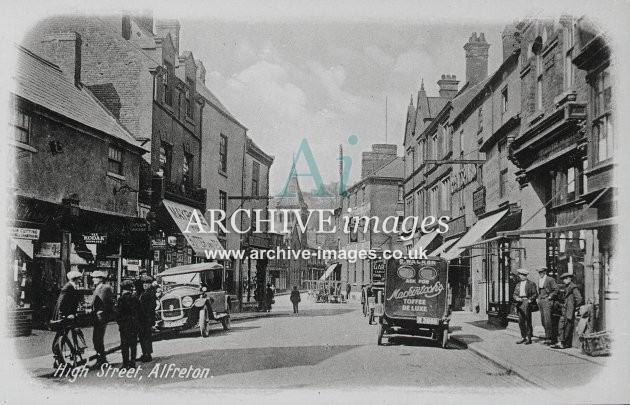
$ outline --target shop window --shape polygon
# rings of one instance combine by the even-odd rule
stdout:
[[[13,139],[18,142],[25,144],[30,144],[31,124],[31,116],[27,113],[20,109],[16,109],[11,117],[12,121],[11,124],[13,125],[14,129],[12,133]]]
[[[172,148],[168,143],[162,142],[160,147],[159,162],[159,168],[162,174],[162,176],[166,181],[170,181],[172,158]]]
[[[228,157],[227,153],[228,149],[228,139],[225,135],[221,134],[220,137],[219,158],[220,166],[220,170],[225,173],[227,173],[227,161]]]
[[[122,151],[120,148],[110,145],[108,153],[108,172],[120,175],[124,174],[123,173]]]
[[[260,164],[254,160],[252,168],[252,196],[259,196],[259,186],[260,168]]]

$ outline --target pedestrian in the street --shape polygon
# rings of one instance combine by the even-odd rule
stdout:
[[[134,283],[130,280],[126,280],[121,283],[122,293],[118,300],[117,307],[117,322],[119,326],[120,338],[120,344],[123,361],[123,369],[135,368],[135,363],[137,351],[138,330],[139,322],[140,304],[136,295],[132,293]]]
[[[155,323],[156,294],[153,285],[152,287],[153,278],[147,275],[143,275],[141,279],[143,286],[143,292],[139,297],[141,311],[140,314],[139,337],[140,344],[142,351],[142,356],[137,360],[144,362],[148,362],[152,361],[152,352],[153,354],[152,339],[153,327]]]
[[[265,293],[265,301],[267,312],[271,312],[272,305],[275,301],[274,298],[274,294],[272,289],[271,288],[271,284],[267,284],[267,287]]]
[[[93,342],[94,348],[97,354],[97,359],[94,367],[99,367],[103,364],[107,363],[105,352],[104,339],[107,324],[111,319],[113,311],[114,301],[114,296],[112,288],[106,281],[108,274],[104,271],[93,271],[92,278],[95,284],[92,300],[91,317],[93,329]]]
[[[71,321],[75,319],[78,309],[79,304],[81,299],[81,295],[78,290],[78,283],[83,274],[75,270],[73,270],[67,273],[68,282],[62,287],[54,309],[52,321],[60,321],[66,319]],[[58,341],[64,334],[64,329],[59,327],[53,340],[52,351],[56,358],[60,357]]]
[[[572,344],[573,333],[576,309],[582,304],[582,296],[577,285],[573,281],[573,275],[567,272],[561,275],[561,279],[564,285],[562,312],[560,319],[558,331],[558,342],[552,348],[562,349],[569,348],[573,345]]]
[[[346,300],[349,300],[351,291],[352,288],[350,283],[347,283],[346,288]]]
[[[292,292],[291,290],[290,301],[292,302],[293,306],[294,314],[298,314],[299,312],[298,307],[301,300],[300,293],[297,286],[294,286]]]
[[[533,330],[532,321],[532,306],[535,302],[538,294],[536,284],[526,278],[530,272],[526,269],[518,269],[517,271],[519,275],[520,281],[515,288],[513,297],[517,304],[517,310],[519,317],[519,326],[522,339],[515,343],[519,344],[525,343],[527,345],[532,343]]]
[[[556,330],[552,315],[552,306],[558,295],[558,287],[556,281],[551,277],[547,275],[547,267],[542,267],[538,269],[540,277],[538,285],[539,289],[538,298],[538,304],[540,312],[541,322],[545,330],[545,337],[544,344],[549,345],[554,344],[557,339],[557,330]]]
[[[144,290],[142,279],[143,276],[148,276],[148,272],[145,267],[140,267],[139,271],[139,275],[137,279],[135,281],[134,279],[134,284],[135,292],[138,297],[140,297]]]

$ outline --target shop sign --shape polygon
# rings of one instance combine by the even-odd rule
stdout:
[[[372,270],[372,282],[380,282],[384,281],[385,275],[385,262],[382,260],[375,260],[373,261]]]
[[[52,258],[61,259],[61,242],[42,242],[35,245],[34,257],[41,258]]]
[[[146,222],[132,222],[129,224],[129,228],[130,232],[135,233],[149,232],[149,224]]]
[[[156,238],[150,240],[150,249],[153,250],[162,250],[166,249],[167,243],[166,239],[164,238]]]
[[[86,244],[106,244],[107,242],[107,234],[105,233],[91,233],[87,234],[83,234],[82,236]]]
[[[37,240],[39,239],[40,231],[39,229],[26,228],[10,227],[9,230],[9,236],[14,239],[18,239]]]

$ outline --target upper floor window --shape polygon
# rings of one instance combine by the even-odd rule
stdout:
[[[398,188],[398,201],[401,202],[403,201],[404,197],[404,187],[403,185],[399,185]]]
[[[570,89],[573,84],[574,67],[573,66],[573,51],[575,43],[575,37],[577,29],[576,26],[576,19],[572,19],[568,21],[563,30],[564,45],[563,48],[565,53],[564,72],[564,89],[566,90]]]
[[[508,110],[508,100],[509,102],[508,95],[508,89],[507,87],[502,91],[501,96],[501,110],[502,114],[506,113]]]
[[[259,188],[260,168],[260,164],[254,160],[252,168],[252,196],[259,196]]]
[[[225,135],[221,134],[220,137],[219,157],[220,161],[220,170],[223,172],[227,172],[227,165],[228,153],[227,155],[228,147],[228,139]]]
[[[223,191],[219,190],[219,209],[226,213],[226,215],[223,219],[222,222],[224,227],[226,227],[227,221],[227,193]],[[219,232],[218,230],[219,235],[223,236],[226,234],[225,233],[221,227],[218,227]]]
[[[193,115],[192,94],[194,86],[194,82],[190,79],[186,79],[187,86],[186,87],[185,93],[186,111],[186,116],[193,119]]]
[[[609,159],[613,156],[614,146],[614,136],[613,123],[611,114],[612,104],[612,91],[609,70],[606,68],[597,74],[593,82],[593,119],[593,139],[597,146],[596,161],[599,162]]]
[[[362,187],[362,204],[365,204],[366,202],[366,187],[364,187],[366,186]]]
[[[172,160],[172,148],[168,143],[162,142],[160,147],[159,162],[159,167],[162,173],[162,177],[168,181],[170,181],[170,176]]]
[[[164,62],[164,68],[165,72],[163,74],[163,93],[164,103],[172,107],[173,101],[173,91],[171,82],[171,78],[173,69],[172,65],[168,62]]]
[[[435,160],[439,159],[438,144],[438,138],[437,133],[432,136],[431,141],[431,158]]]
[[[186,153],[185,152],[182,170],[182,182],[184,186],[190,189],[193,185],[193,162],[194,158],[192,154]]]
[[[123,173],[122,150],[115,146],[110,145],[108,153],[108,172],[114,173],[120,175],[124,174]]]
[[[483,128],[483,106],[480,106],[478,112],[478,133],[482,132]]]
[[[440,186],[436,185],[430,189],[430,204],[429,208],[431,215],[436,217],[438,216],[439,204],[439,187]]]
[[[447,177],[441,181],[440,198],[440,209],[443,211],[450,211],[450,196],[451,198],[450,189],[450,179]]]
[[[22,110],[20,109],[16,109],[11,117],[12,122],[10,123],[14,126],[14,130],[12,132],[12,136],[15,141],[26,144],[30,144],[31,124],[31,116]]]
[[[537,77],[536,84],[536,110],[543,110],[543,94],[542,96],[543,88],[543,59],[541,55],[536,55],[536,73]]]

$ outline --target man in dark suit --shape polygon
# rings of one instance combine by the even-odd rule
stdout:
[[[70,320],[74,320],[76,316],[79,304],[81,299],[81,295],[78,291],[78,283],[83,274],[75,270],[73,270],[67,273],[67,277],[69,281],[65,284],[61,290],[55,306],[52,321]],[[59,328],[53,340],[52,348],[54,356],[61,356],[57,342],[62,337],[64,332],[63,328]]]
[[[558,343],[551,347],[561,349],[569,348],[572,346],[572,342],[576,308],[582,304],[582,296],[577,285],[573,281],[573,275],[567,272],[561,275],[561,280],[565,286],[563,296],[562,314],[560,319],[558,331]]]
[[[135,368],[136,355],[137,351],[137,343],[139,322],[140,304],[138,299],[132,292],[134,283],[130,280],[126,280],[121,283],[122,293],[118,300],[117,307],[117,322],[119,326],[121,344],[120,344],[123,361],[123,369]]]
[[[143,275],[140,280],[142,281],[143,287],[143,291],[140,297],[140,306],[141,310],[139,334],[140,345],[142,350],[142,356],[137,360],[144,362],[148,362],[152,361],[152,335],[153,331],[152,329],[155,323],[156,297],[155,291],[152,285],[153,279],[147,275]]]
[[[93,342],[94,348],[97,353],[97,360],[94,366],[96,368],[107,362],[105,353],[104,338],[107,324],[110,320],[114,304],[113,291],[110,285],[105,282],[108,275],[105,271],[93,271],[92,278],[96,284],[93,295],[92,308],[91,314],[93,329]]]
[[[81,279],[82,275],[79,271],[73,270],[67,273],[68,281],[61,290],[55,308],[53,316],[53,320],[59,320],[63,318],[73,319],[76,315],[81,298],[81,296],[79,292],[77,283]]]
[[[515,288],[513,297],[517,304],[517,310],[519,317],[519,324],[522,340],[515,342],[518,344],[531,344],[532,342],[533,329],[532,324],[532,305],[536,300],[538,293],[536,284],[527,279],[529,272],[526,268],[517,270],[519,275],[520,281]]]
[[[552,306],[558,295],[558,287],[556,281],[551,277],[547,275],[547,267],[542,267],[538,269],[540,277],[539,282],[538,304],[541,318],[541,322],[545,330],[546,339],[545,339],[544,344],[550,345],[556,342],[557,332],[552,316]]]

